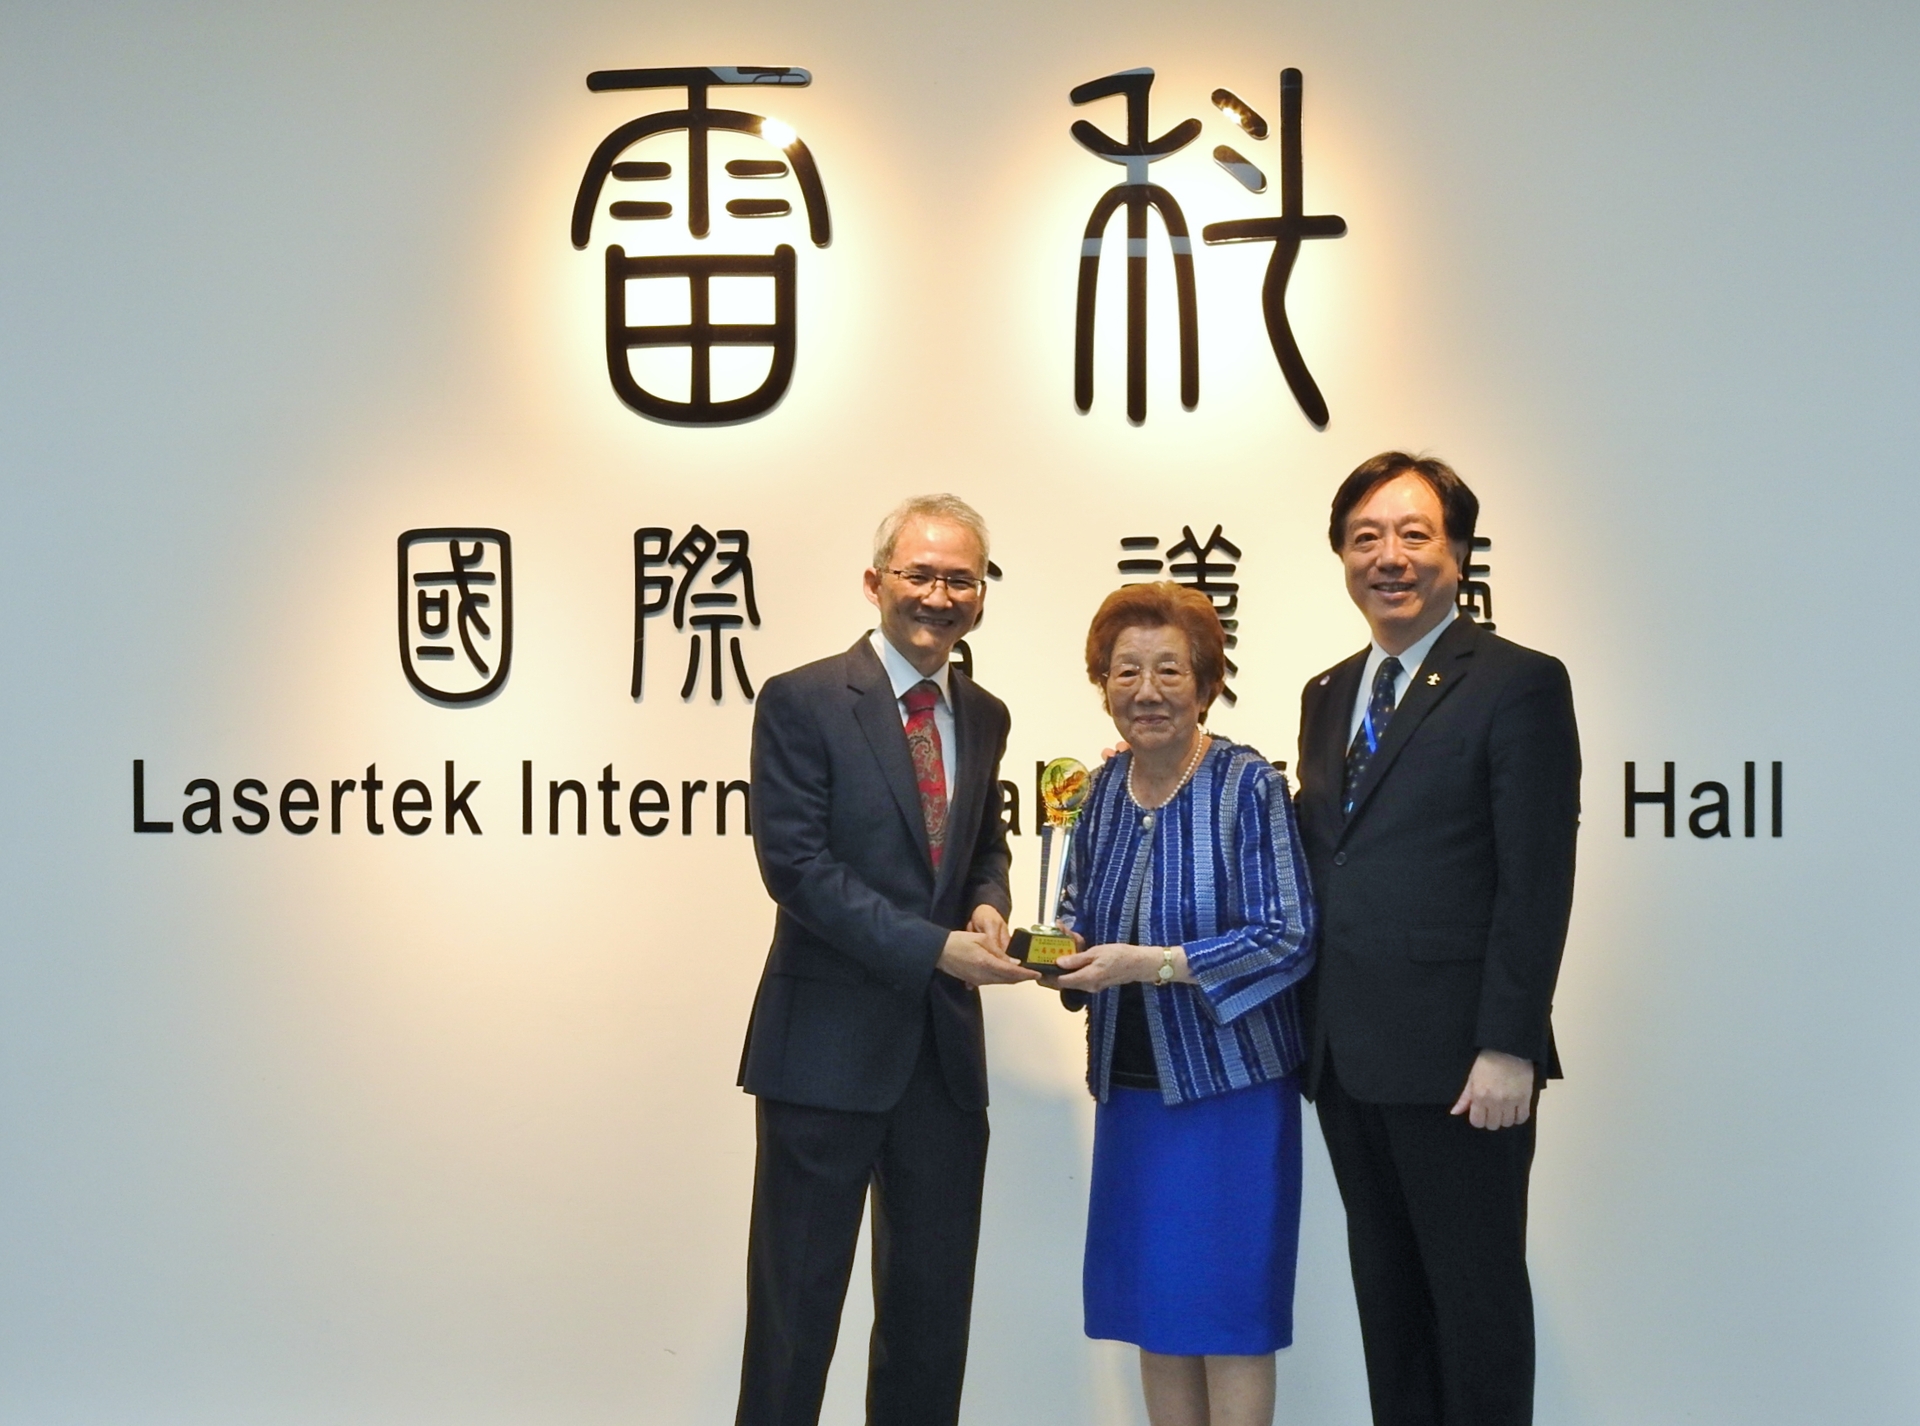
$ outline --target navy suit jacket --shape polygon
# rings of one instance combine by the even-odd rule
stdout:
[[[1009,913],[1007,834],[998,777],[1010,721],[1005,705],[953,668],[948,686],[959,752],[942,865],[936,875],[897,700],[878,657],[864,636],[846,652],[769,679],[756,700],[752,753],[755,842],[763,882],[778,907],[774,935],[747,1032],[739,1081],[750,1094],[813,1107],[881,1113],[903,1095],[930,1024],[949,1089],[962,1109],[982,1109],[988,1100],[979,992],[934,968],[950,931],[963,927],[981,902]]]
[[[1364,650],[1308,683],[1303,694],[1297,812],[1322,917],[1318,963],[1304,996],[1310,1024],[1309,1091],[1315,1090],[1330,1054],[1343,1088],[1357,1100],[1379,1103],[1453,1103],[1480,1049],[1493,1049],[1531,1060],[1543,1076],[1559,1075],[1549,1015],[1573,897],[1580,758],[1569,679],[1560,661],[1506,641],[1459,617],[1441,636],[1413,678],[1355,792],[1354,811],[1343,813],[1342,795],[1351,717],[1367,657]]]

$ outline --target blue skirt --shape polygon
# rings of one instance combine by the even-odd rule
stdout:
[[[1168,1107],[1157,1091],[1113,1088],[1108,1102],[1097,1107],[1083,1287],[1086,1336],[1128,1342],[1167,1356],[1264,1355],[1290,1345],[1301,1195],[1301,1114],[1297,1079],[1288,1079]]]

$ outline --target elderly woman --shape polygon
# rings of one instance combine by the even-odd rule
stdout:
[[[1084,1273],[1085,1332],[1139,1345],[1147,1411],[1153,1426],[1269,1426],[1275,1399],[1274,1352],[1290,1344],[1301,1181],[1300,1110],[1295,1071],[1304,1057],[1296,988],[1312,963],[1314,915],[1286,782],[1256,750],[1207,733],[1202,724],[1225,679],[1223,632],[1210,601],[1192,589],[1161,583],[1122,588],[1104,600],[1087,635],[1087,667],[1127,748],[1097,772],[1072,850],[1060,919],[1082,949],[1058,962],[1065,1001],[1089,1004],[1089,1088],[1098,1101]]]

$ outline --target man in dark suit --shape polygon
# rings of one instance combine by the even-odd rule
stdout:
[[[748,1312],[737,1426],[812,1426],[817,1420],[869,1186],[875,1306],[866,1401],[870,1426],[952,1426],[959,1415],[989,1126],[979,985],[1037,978],[1006,955],[1009,858],[998,781],[1010,721],[1005,706],[948,663],[953,646],[978,622],[985,593],[987,534],[979,515],[954,496],[910,499],[881,524],[864,590],[880,611],[880,627],[844,652],[768,680],[757,701],[752,758],[757,858],[778,917],[744,1048],[740,1082],[756,1099],[757,1156],[748,1259]]]
[[[1457,595],[1478,512],[1477,498],[1444,463],[1389,451],[1357,468],[1335,495],[1329,536],[1372,635],[1371,646],[1309,682],[1303,694],[1298,814],[1321,911],[1322,943],[1309,995],[1309,1083],[1347,1215],[1350,1254],[1376,1426],[1522,1426],[1532,1420],[1534,1337],[1524,1233],[1538,1087],[1559,1072],[1548,1018],[1572,901],[1580,761],[1568,674],[1557,660],[1503,640],[1456,614]]]

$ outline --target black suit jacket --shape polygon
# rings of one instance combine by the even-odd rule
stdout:
[[[1558,1076],[1549,1015],[1572,901],[1580,761],[1569,679],[1560,661],[1511,643],[1457,617],[1416,673],[1358,787],[1351,816],[1341,806],[1349,725],[1367,655],[1362,651],[1307,684],[1303,695],[1297,811],[1321,913],[1322,944],[1305,997],[1311,1028],[1309,1090],[1315,1088],[1331,1053],[1342,1085],[1355,1099],[1379,1103],[1450,1103],[1459,1095],[1478,1050],[1494,1049],[1532,1060],[1544,1075]]]
[[[934,969],[950,930],[961,928],[981,902],[1009,912],[1008,855],[998,778],[1010,720],[1005,706],[954,668],[948,682],[959,755],[942,866],[934,872],[914,772],[896,699],[879,658],[864,636],[847,652],[769,679],[757,698],[751,756],[756,850],[764,883],[778,907],[774,936],[748,1028],[739,1081],[752,1095],[821,1108],[879,1113],[894,1106],[906,1088],[930,1020],[947,1086],[962,1109],[984,1108],[988,1098],[979,992]]]

